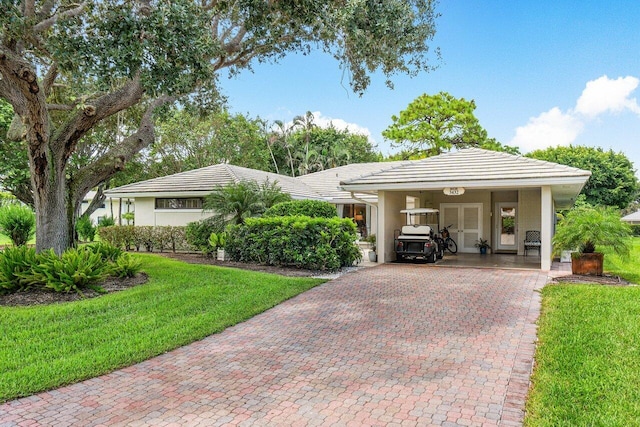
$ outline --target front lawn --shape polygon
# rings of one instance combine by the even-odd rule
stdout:
[[[149,254],[139,254],[143,261],[143,270],[149,274],[149,283],[124,291],[82,301],[46,306],[22,307],[0,307],[0,402],[97,376],[144,360],[203,338],[245,320],[321,283],[321,279],[287,277],[241,270],[189,264]]]
[[[532,386],[528,400],[525,426],[621,426],[640,425],[640,286],[614,286],[571,284],[547,285],[543,291],[542,313],[539,321],[538,337],[539,341],[536,353],[536,365],[532,379]],[[640,238],[634,238],[631,256],[627,261],[610,254],[605,255],[605,270],[635,283],[640,280],[640,267],[636,264],[640,256]]]

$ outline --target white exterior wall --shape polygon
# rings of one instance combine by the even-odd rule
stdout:
[[[394,230],[399,229],[403,226],[406,219],[405,214],[400,213],[400,210],[405,209],[406,201],[406,194],[401,192],[378,191],[378,230],[376,234],[376,239],[378,258],[378,262],[390,262],[395,260],[394,241]]]
[[[541,190],[538,188],[534,189],[525,189],[519,190],[518,203],[518,255],[524,255],[524,242],[526,231],[531,230],[536,230],[541,231],[542,225],[541,217],[542,213],[541,202]],[[547,244],[550,243],[543,240],[543,244]]]
[[[205,213],[200,209],[155,209],[155,197],[148,198],[135,198],[135,226],[184,226],[191,222],[197,221],[212,215],[212,213]]]

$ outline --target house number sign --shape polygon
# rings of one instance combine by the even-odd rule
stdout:
[[[463,187],[448,187],[443,189],[444,195],[455,196],[464,194],[465,190]]]

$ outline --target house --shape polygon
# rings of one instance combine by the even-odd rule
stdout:
[[[538,230],[541,235],[541,269],[550,270],[552,260],[552,237],[554,233],[556,210],[569,208],[591,175],[590,171],[514,155],[474,148],[469,148],[416,161],[407,162],[381,171],[342,181],[341,188],[346,191],[376,195],[378,259],[387,262],[394,260],[394,231],[402,226],[406,217],[399,212],[407,207],[408,200],[413,207],[427,207],[440,209],[440,226],[453,225],[450,229],[451,235],[458,244],[458,252],[476,252],[475,243],[480,238],[487,239],[495,252],[524,254],[524,238],[526,230]]]
[[[217,164],[211,166],[130,184],[105,191],[106,195],[112,199],[130,200],[135,198],[135,225],[142,226],[172,226],[185,225],[190,222],[197,221],[212,215],[212,213],[203,211],[203,205],[204,197],[211,193],[216,186],[253,180],[261,183],[266,181],[275,182],[294,199],[308,199],[323,200],[322,196],[298,179],[282,175],[226,164]]]
[[[504,153],[471,148],[419,160],[355,164],[343,166],[295,178],[226,164],[221,164],[123,186],[105,192],[110,198],[135,199],[136,225],[183,225],[210,215],[202,210],[203,198],[217,186],[248,180],[275,182],[294,199],[326,200],[336,205],[339,216],[353,218],[363,236],[374,232],[377,236],[378,259],[385,262],[394,261],[394,232],[404,224],[405,216],[399,211],[409,208],[431,207],[440,210],[440,227],[452,225],[450,230],[460,252],[476,252],[475,243],[480,238],[488,240],[494,252],[524,255],[524,236],[528,230],[541,231],[540,265],[543,270],[549,270],[551,265],[551,241],[554,231],[556,210],[570,208],[590,176],[590,172],[576,168]]]
[[[636,211],[636,212],[625,216],[620,219],[625,222],[626,222],[631,225],[640,225],[640,211]]]
[[[134,203],[132,199],[119,199],[107,197],[104,201],[90,216],[93,224],[98,224],[104,218],[108,217],[114,219],[117,224],[120,223],[127,224],[126,220],[119,220],[122,214],[133,211],[134,207]],[[81,213],[85,213],[96,194],[96,191],[90,191],[83,200],[81,206]],[[122,208],[119,206],[122,202]]]

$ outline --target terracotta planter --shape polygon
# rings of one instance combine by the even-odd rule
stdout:
[[[572,254],[572,273],[576,275],[591,275],[602,276],[603,272],[603,253],[594,253]]]

